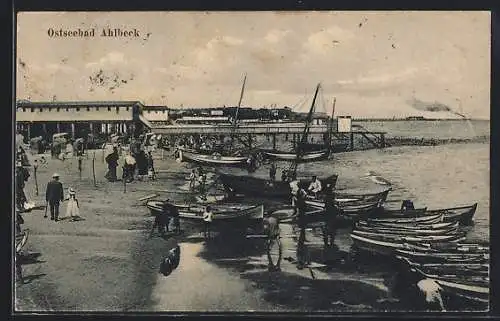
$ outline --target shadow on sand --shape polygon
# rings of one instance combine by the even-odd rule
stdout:
[[[29,284],[33,282],[33,281],[45,276],[47,275],[44,273],[40,273],[42,274],[37,274],[25,276],[23,276],[23,282],[21,283],[18,284],[20,285],[25,284]]]
[[[30,264],[43,263],[47,261],[41,261],[37,259],[41,256],[41,253],[37,252],[33,252],[31,253],[25,253],[19,257],[19,263],[22,265],[28,265]]]

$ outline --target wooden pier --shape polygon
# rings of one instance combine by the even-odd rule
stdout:
[[[305,124],[301,123],[284,123],[274,122],[272,123],[263,123],[241,124],[235,128],[229,124],[204,125],[200,124],[184,125],[153,126],[151,129],[153,133],[165,136],[185,136],[197,134],[209,136],[234,135],[241,139],[244,139],[250,142],[257,136],[265,136],[272,139],[273,144],[273,148],[276,148],[276,136],[285,136],[286,142],[290,139],[294,142],[298,142],[298,137],[303,133]],[[323,137],[323,141],[326,145],[330,144],[334,151],[339,151],[375,148],[383,148],[388,146],[385,140],[385,132],[373,132],[362,130],[347,132],[339,132],[335,130],[330,126],[323,124],[321,125],[313,125],[309,127],[309,134]]]

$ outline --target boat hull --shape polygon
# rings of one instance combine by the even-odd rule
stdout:
[[[229,222],[233,220],[249,219],[254,220],[259,220],[264,218],[264,205],[221,205],[212,205],[214,215],[213,218],[213,222]],[[184,205],[180,204],[175,206],[179,209],[179,218],[186,220],[203,221],[202,217],[205,206],[191,205]],[[163,212],[163,201],[149,201],[146,206],[150,211],[152,215],[157,215]]]
[[[261,150],[262,153],[268,158],[276,160],[288,161],[305,162],[312,162],[322,160],[328,158],[330,152],[326,149],[316,151],[310,151],[306,152],[299,158],[297,158],[297,153],[268,150]]]
[[[353,241],[356,248],[373,253],[383,255],[392,255],[398,250],[403,250],[410,246],[411,246],[412,241],[403,238],[385,239],[374,237],[367,236],[358,234],[353,231],[350,236]],[[446,241],[451,242],[458,242],[463,241],[466,237],[459,235],[454,235],[447,237]],[[415,241],[412,243],[420,243],[424,242],[428,243],[439,242],[443,242],[443,239],[439,240],[434,240],[430,239],[424,240],[420,238],[420,241]]]
[[[360,231],[380,233],[387,235],[444,235],[456,233],[458,229],[458,222],[457,223],[448,227],[436,229],[422,227],[416,227],[412,229],[385,228],[377,227],[372,227],[368,225],[357,224],[356,229]]]
[[[261,178],[249,176],[242,176],[227,174],[220,174],[219,178],[227,191],[232,194],[241,194],[251,196],[260,196],[268,198],[272,198],[289,199],[291,195],[291,190],[288,182],[278,181],[270,182],[269,180]],[[322,183],[328,182],[335,186],[337,179],[337,175],[332,175],[325,178],[319,178]],[[298,184],[302,187],[306,189],[309,182],[307,179],[300,179]]]
[[[181,161],[185,161],[214,166],[246,166],[246,162],[249,157],[243,156],[224,156],[216,154],[204,154],[186,150],[181,149],[179,152],[179,157]]]
[[[474,215],[477,209],[477,202],[475,204],[468,206],[430,210],[428,210],[425,208],[403,211],[397,210],[393,210],[381,209],[381,211],[374,214],[373,218],[382,218],[380,219],[389,218],[415,217],[419,217],[433,215],[440,213],[444,214],[443,215],[443,222],[454,222],[458,221],[462,225],[467,225],[471,224]]]

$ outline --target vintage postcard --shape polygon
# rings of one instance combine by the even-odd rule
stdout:
[[[13,305],[16,312],[221,312],[328,313],[353,312],[489,311],[489,265],[490,33],[490,12],[320,11],[212,12],[19,12],[16,18],[16,90],[15,243],[12,252],[15,263]]]

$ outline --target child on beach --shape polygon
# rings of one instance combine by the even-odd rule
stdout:
[[[73,188],[69,188],[69,194],[66,200],[68,200],[66,212],[64,216],[60,217],[60,219],[64,219],[71,218],[72,220],[76,220],[79,216],[79,205],[78,200],[76,197],[76,193],[74,189]]]

